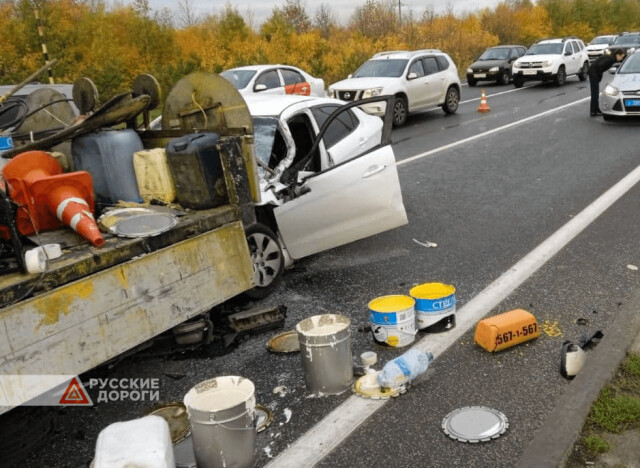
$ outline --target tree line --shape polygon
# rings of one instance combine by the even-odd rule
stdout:
[[[411,10],[398,12],[396,0],[367,0],[355,8],[348,21],[337,21],[336,15],[327,4],[321,4],[312,11],[300,0],[284,0],[261,25],[257,25],[251,12],[242,13],[229,3],[216,14],[196,16],[193,0],[179,0],[174,10],[152,11],[147,0],[135,0],[129,5],[108,6],[101,0],[0,0],[0,84],[10,84],[18,82],[44,64],[34,9],[38,9],[43,22],[45,39],[50,56],[59,60],[53,71],[56,82],[69,83],[82,76],[89,76],[96,84],[103,100],[128,88],[139,73],[150,73],[157,77],[165,92],[182,76],[196,70],[219,71],[237,66],[268,63],[280,63],[298,66],[330,83],[344,78],[374,53],[385,50],[436,48],[449,53],[461,72],[487,47],[502,44],[521,44],[528,46],[540,38],[573,35],[587,41],[597,35],[640,29],[640,0],[539,0],[534,4],[529,0],[510,0],[476,12],[456,14],[451,10],[440,13],[427,9],[419,14]]]

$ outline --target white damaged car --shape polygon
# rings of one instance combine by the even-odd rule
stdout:
[[[407,224],[395,159],[390,143],[392,121],[391,108],[383,119],[369,115],[356,107],[360,104],[393,100],[393,97],[382,97],[346,104],[335,99],[292,96],[245,98],[253,119],[256,159],[260,167],[261,203],[255,208],[259,225],[265,227],[255,235],[247,234],[254,263],[256,288],[252,291],[255,298],[269,293],[282,273],[285,263]]]

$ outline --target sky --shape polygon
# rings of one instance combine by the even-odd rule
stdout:
[[[402,10],[407,12],[410,8],[418,18],[427,7],[433,10],[437,13],[446,11],[449,7],[453,8],[454,13],[459,14],[497,5],[500,0],[402,0]],[[303,0],[307,12],[311,17],[315,12],[316,8],[322,3],[327,4],[332,10],[339,23],[345,24],[357,6],[364,4],[366,0],[354,0],[350,1],[340,0]],[[246,16],[248,9],[252,12],[256,25],[261,24],[269,17],[274,6],[282,6],[286,0],[275,1],[271,0],[246,0],[242,2],[233,1],[229,2],[235,6],[241,14]],[[207,15],[221,11],[228,0],[191,0],[198,14]],[[173,11],[177,11],[178,0],[149,0],[150,7],[154,10],[159,10],[163,8],[168,8]]]

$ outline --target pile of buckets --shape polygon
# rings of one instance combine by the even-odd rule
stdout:
[[[369,316],[371,329],[374,340],[377,344],[394,347],[404,347],[414,342],[417,331],[429,333],[435,333],[449,330],[455,326],[455,314],[456,310],[455,287],[444,283],[425,283],[414,287],[410,290],[409,295],[392,295],[379,297],[369,302]]]

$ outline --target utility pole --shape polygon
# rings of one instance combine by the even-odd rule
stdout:
[[[33,3],[34,12],[37,23],[37,27],[38,33],[41,43],[42,50],[45,62],[45,66],[50,64],[49,56],[44,35],[44,29],[38,6],[36,3]],[[53,74],[51,66],[48,69],[49,84],[54,84]]]

